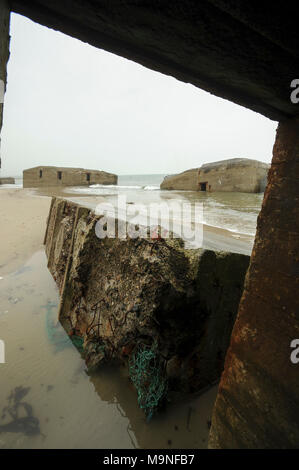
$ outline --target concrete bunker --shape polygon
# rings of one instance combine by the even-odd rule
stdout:
[[[95,184],[105,184],[103,185],[117,184],[117,176],[108,172],[96,170],[88,170],[81,168],[59,167],[46,166],[40,167],[41,166],[28,169],[23,171],[23,184],[24,188],[60,186],[79,186]]]
[[[191,190],[204,191],[259,193],[264,192],[266,186],[269,164],[252,159],[242,158],[235,158],[233,159],[223,160],[202,165],[199,169],[188,170],[179,174],[166,177],[161,184],[161,189],[178,190]]]

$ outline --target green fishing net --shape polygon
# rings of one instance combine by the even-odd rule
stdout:
[[[137,347],[131,357],[129,363],[129,372],[132,381],[137,390],[138,398],[138,403],[141,409],[143,409],[149,421],[166,396],[167,390],[167,380],[163,372],[164,368],[157,352],[157,345],[149,346],[143,344]]]
[[[84,341],[83,338],[75,335],[74,335],[70,337],[70,338],[75,347],[79,350],[80,353],[83,353],[84,351],[83,345]]]

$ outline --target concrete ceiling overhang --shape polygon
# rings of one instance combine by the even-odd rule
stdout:
[[[11,11],[24,15],[41,24],[77,38],[90,44],[130,59],[152,69],[192,84],[205,90],[258,112],[274,120],[282,120],[299,114],[299,105],[293,104],[290,99],[291,90],[290,85],[293,79],[299,78],[299,48],[298,7],[293,3],[278,1],[208,0],[79,0],[10,0]]]

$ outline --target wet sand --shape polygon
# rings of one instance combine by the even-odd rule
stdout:
[[[88,374],[83,360],[57,320],[59,298],[56,286],[47,268],[47,260],[42,246],[50,198],[37,196],[32,191],[19,189],[0,189],[0,216],[5,222],[1,231],[0,272],[0,337],[5,343],[5,364],[0,364],[0,448],[192,448],[206,448],[212,410],[217,391],[217,385],[196,398],[179,403],[170,403],[166,409],[147,423],[143,413],[138,407],[136,393],[129,380],[126,368],[105,368],[92,375]],[[224,234],[213,229],[209,237],[219,243],[227,238]],[[235,244],[237,240],[232,240],[226,244]]]
[[[36,251],[42,247],[47,217],[50,205],[50,199],[47,197],[36,197],[31,190],[23,189],[5,189],[0,187],[0,212],[1,228],[0,259],[0,276],[8,273],[16,269],[32,255]]]
[[[203,247],[206,249],[233,252],[249,255],[250,257],[254,241],[254,237],[247,235],[236,233],[231,232],[227,230],[219,228],[208,226],[210,225],[204,225],[203,232]]]

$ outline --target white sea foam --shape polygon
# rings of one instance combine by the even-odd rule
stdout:
[[[126,176],[119,176],[118,185],[105,185],[97,184],[86,187],[66,188],[65,192],[80,194],[83,196],[98,196],[107,197],[109,201],[115,201],[115,196],[126,195],[130,204],[135,205],[139,203],[149,204],[153,202],[158,203],[162,201],[169,203],[173,200],[182,200],[182,202],[202,202],[204,205],[204,219],[205,224],[217,228],[225,229],[233,233],[254,236],[256,229],[256,221],[262,200],[262,195],[235,193],[197,193],[193,191],[172,191],[160,190],[160,183],[163,179],[163,175],[128,175]],[[92,197],[88,203],[92,205]]]
[[[142,186],[132,185],[133,186],[127,185],[109,185],[97,184],[93,184],[95,185],[91,185],[86,189],[94,188],[98,188],[105,189],[109,188],[122,189],[142,189]],[[79,187],[78,189],[80,189]]]
[[[156,190],[160,190],[160,187],[158,186],[144,186],[143,189],[149,191]]]

